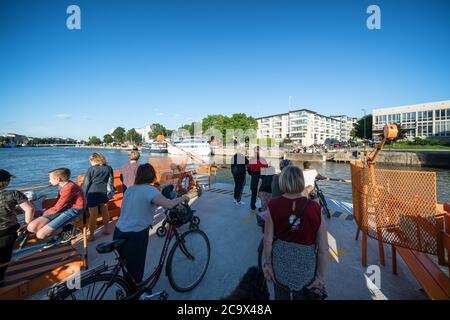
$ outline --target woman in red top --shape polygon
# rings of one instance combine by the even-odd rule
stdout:
[[[291,299],[291,291],[300,291],[305,287],[322,289],[324,285],[324,276],[328,254],[327,230],[324,220],[322,219],[320,206],[317,202],[309,200],[301,195],[305,187],[303,173],[300,168],[293,166],[288,166],[282,170],[279,180],[280,191],[284,192],[282,196],[271,199],[268,204],[269,213],[266,219],[264,234],[264,249],[266,261],[265,266],[265,275],[267,279],[274,282],[275,290],[275,300]],[[301,295],[294,294],[293,299],[302,299]],[[275,236],[277,240],[273,241]]]

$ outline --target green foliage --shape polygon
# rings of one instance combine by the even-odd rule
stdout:
[[[182,126],[177,129],[179,130],[184,130],[188,131],[190,135],[194,135],[194,122],[190,123],[192,124],[187,124]]]
[[[0,136],[0,144],[4,144],[8,142],[8,141],[7,137],[3,136]]]
[[[134,128],[129,130],[128,131],[126,134],[126,140],[131,143],[138,145],[139,145],[142,143],[142,139],[141,135],[137,133],[135,129]]]
[[[355,125],[354,129],[352,132],[352,137],[355,137],[363,139],[371,139],[372,137],[372,115],[370,114],[359,119]],[[364,129],[365,127],[365,131],[364,133]]]
[[[209,115],[202,119],[202,129],[204,133],[212,129],[218,130],[221,134],[222,137],[215,137],[221,140],[226,136],[227,129],[231,129],[236,130],[240,129],[245,132],[250,129],[257,131],[257,121],[252,116],[248,116],[244,113],[236,113],[230,117],[218,114],[213,115]],[[192,136],[194,133],[194,123],[184,125],[178,129],[184,129],[188,131]]]
[[[103,141],[105,144],[109,144],[113,143],[114,139],[113,138],[110,134],[106,134],[105,136],[104,134]]]
[[[61,138],[31,138],[33,139],[29,140],[27,144],[29,145],[33,145],[52,144],[72,144],[76,143],[76,140],[68,138],[65,139]]]
[[[276,144],[276,141],[274,139],[270,138],[256,138],[255,141],[256,144],[259,145],[272,146]]]
[[[158,123],[155,123],[151,125],[151,132],[148,133],[148,135],[150,139],[154,139],[159,135],[164,135],[165,137],[169,137],[171,134],[172,130],[167,129],[167,128],[162,125]]]
[[[450,147],[450,142],[434,139],[424,139],[417,137],[413,139],[415,140],[408,140],[400,142],[397,142],[392,144],[392,148],[397,149],[449,149]]]
[[[93,145],[100,145],[102,142],[98,137],[94,136],[90,137],[89,136],[88,143],[88,144]]]
[[[112,134],[114,141],[114,142],[119,143],[121,144],[125,142],[126,136],[126,132],[124,128],[120,127],[119,127],[115,129]]]

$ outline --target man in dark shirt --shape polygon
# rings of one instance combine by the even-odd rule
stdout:
[[[11,178],[15,178],[8,171],[0,169],[0,266],[0,284],[3,280],[6,272],[7,266],[11,259],[14,243],[17,238],[17,233],[27,226],[20,227],[16,214],[16,206],[19,206],[25,213],[25,223],[28,224],[32,220],[34,212],[34,208],[25,195],[19,191],[15,190],[4,190],[9,186]]]
[[[242,194],[245,183],[246,177],[246,168],[249,163],[248,158],[241,153],[237,152],[232,158],[231,163],[231,171],[235,183],[234,194],[234,200],[236,204],[241,205],[246,204],[241,201]]]

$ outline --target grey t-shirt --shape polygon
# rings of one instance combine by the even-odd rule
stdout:
[[[128,188],[124,194],[124,196],[121,208],[120,217],[116,225],[119,230],[123,232],[139,232],[150,226],[153,221],[154,213],[157,206],[152,203],[153,199],[161,193],[153,186],[143,184],[141,185],[133,185]]]

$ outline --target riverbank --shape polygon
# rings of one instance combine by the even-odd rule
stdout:
[[[397,150],[384,150],[377,156],[377,163],[388,165],[415,166],[424,167],[450,168],[450,150],[446,151],[442,150]]]

